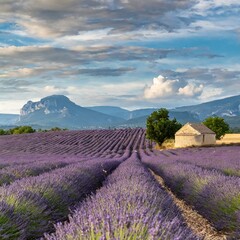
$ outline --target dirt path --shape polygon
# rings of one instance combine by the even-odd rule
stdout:
[[[225,240],[227,239],[226,235],[216,230],[210,225],[209,221],[199,214],[188,205],[182,200],[178,199],[172,192],[165,184],[163,179],[158,175],[154,174],[154,172],[149,169],[155,178],[160,184],[172,197],[175,203],[179,208],[180,209],[185,220],[189,228],[197,235],[201,237],[205,240]]]

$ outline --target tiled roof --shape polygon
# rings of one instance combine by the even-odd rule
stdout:
[[[215,132],[214,132],[203,124],[193,123],[189,123],[189,125],[200,133],[202,133],[215,134]]]
[[[214,132],[203,124],[201,123],[189,123],[189,125],[200,133],[204,133],[215,134],[215,132]]]
[[[203,124],[199,123],[188,123],[186,124],[178,131],[177,132],[175,135],[190,135],[207,134],[215,134],[215,132],[214,132]],[[186,126],[190,126],[190,128],[188,127]]]

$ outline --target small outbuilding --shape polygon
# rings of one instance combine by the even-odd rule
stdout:
[[[203,124],[195,123],[186,123],[181,129],[176,132],[175,137],[175,147],[179,147],[198,146],[211,145],[216,143],[216,133],[211,130]]]

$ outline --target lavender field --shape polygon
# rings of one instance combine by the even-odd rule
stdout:
[[[149,141],[145,139],[145,129],[120,129],[118,130],[92,130],[51,132],[6,136],[0,136],[0,239],[20,239],[72,240],[79,239],[88,240],[107,239],[145,239],[149,240],[166,239],[172,240],[191,239],[209,239],[204,232],[200,233],[188,223],[181,210],[167,190],[156,180],[151,171],[162,178],[165,184],[179,199],[183,199],[190,207],[208,220],[219,236],[211,239],[240,239],[240,162],[239,158],[240,146],[182,149],[159,151],[154,150]]]

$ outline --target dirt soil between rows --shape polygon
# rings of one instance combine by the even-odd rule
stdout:
[[[176,197],[172,192],[165,184],[164,180],[158,175],[156,175],[153,171],[149,169],[152,174],[154,177],[158,182],[170,195],[173,199],[174,203],[178,206],[188,227],[198,236],[202,238],[204,239],[202,240],[227,240],[227,235],[224,233],[217,231],[210,223],[210,222],[201,215],[190,206],[184,201]]]

